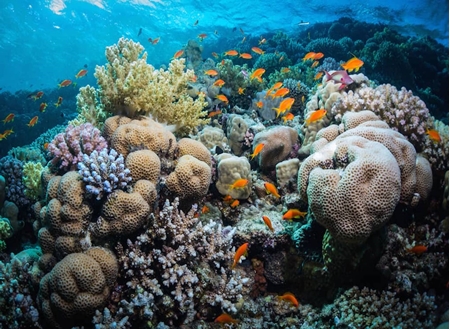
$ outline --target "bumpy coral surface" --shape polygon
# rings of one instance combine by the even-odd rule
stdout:
[[[84,324],[89,323],[96,309],[103,306],[106,302],[118,272],[118,267],[117,260],[112,252],[106,249],[96,247],[90,249],[84,253],[74,253],[67,256],[55,266],[51,272],[44,276],[40,284],[40,288],[38,298],[38,305],[46,322],[53,328],[66,328],[71,327],[75,324]]]

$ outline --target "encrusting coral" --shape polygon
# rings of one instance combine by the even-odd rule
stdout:
[[[140,115],[151,115],[155,120],[176,126],[177,133],[181,135],[195,132],[199,125],[208,123],[207,112],[203,110],[207,104],[202,93],[194,100],[188,93],[188,82],[194,80],[194,70],[185,70],[185,59],[174,59],[169,65],[169,70],[157,70],[151,65],[147,63],[147,52],[142,53],[145,48],[140,44],[121,37],[116,45],[111,46],[106,48],[106,55],[108,62],[105,66],[97,66],[95,74],[99,87],[98,93],[100,101],[106,111],[115,114],[121,114],[135,119]]]

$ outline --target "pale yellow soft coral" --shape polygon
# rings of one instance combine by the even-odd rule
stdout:
[[[94,74],[100,87],[98,93],[101,103],[106,111],[127,116],[131,118],[135,118],[141,115],[150,115],[157,121],[175,125],[178,134],[188,134],[196,131],[197,126],[208,123],[207,112],[203,110],[207,104],[202,93],[195,100],[187,94],[189,80],[195,79],[194,71],[185,69],[185,59],[173,59],[168,70],[157,70],[151,65],[146,62],[147,56],[143,45],[121,37],[117,45],[107,47],[106,52],[108,63],[104,66],[97,66]]]
[[[78,116],[73,120],[68,123],[74,126],[77,126],[82,124],[88,122],[92,124],[99,129],[102,129],[105,121],[108,117],[108,113],[104,110],[104,106],[100,103],[99,96],[97,90],[89,85],[79,88],[79,93],[76,97],[77,103]]]

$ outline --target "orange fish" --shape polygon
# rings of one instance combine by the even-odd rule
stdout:
[[[207,34],[203,33],[201,34],[199,34],[198,37],[200,40],[201,41],[203,41],[207,36]]]
[[[223,199],[224,202],[231,202],[233,200],[231,196],[230,195],[226,195]]]
[[[40,105],[39,111],[41,112],[45,112],[46,108],[47,108],[48,104],[44,102],[43,101]]]
[[[271,95],[272,98],[281,97],[283,97],[288,94],[290,90],[287,88],[280,88],[282,89],[278,89],[275,93]]]
[[[321,71],[319,72],[315,75],[314,80],[318,80],[325,74],[323,73],[325,72]]]
[[[433,142],[438,143],[442,140],[441,139],[440,135],[437,130],[432,129],[428,129],[427,128],[426,133]]]
[[[282,73],[286,73],[290,72],[290,68],[286,67],[282,68],[281,71]]]
[[[261,151],[264,148],[265,144],[263,143],[259,143],[254,149],[253,153],[251,155],[251,160],[253,160]]]
[[[63,99],[60,95],[58,98],[58,100],[55,104],[54,102],[55,107],[59,107],[61,104]]]
[[[295,100],[294,98],[285,98],[280,104],[278,108],[273,108],[276,112],[277,113],[277,117],[279,117],[279,115],[286,112],[290,110]]]
[[[274,231],[271,221],[268,216],[263,215],[262,218],[265,224],[266,224],[270,231],[274,232]]]
[[[314,56],[317,54],[314,52],[310,52],[308,53],[304,56],[303,61],[310,60],[310,59],[314,59]]]
[[[297,308],[299,305],[299,303],[296,298],[292,293],[286,292],[284,295],[280,296],[278,296],[278,299],[290,302],[293,306]]]
[[[215,86],[222,87],[225,83],[225,81],[221,79],[216,80],[213,84]]]
[[[324,54],[320,52],[319,53],[315,53],[312,58],[312,59],[317,60],[318,60],[324,57]]]
[[[208,213],[210,211],[208,207],[205,205],[202,207],[201,213],[202,211],[202,214]]]
[[[258,101],[256,104],[257,107],[261,109],[264,105],[265,104],[261,101]]]
[[[156,38],[151,41],[152,45],[156,45],[160,40],[160,37],[158,37]]]
[[[325,117],[325,116],[327,112],[325,109],[321,109],[311,112],[309,112],[308,116],[305,120],[305,124],[310,124],[314,122],[318,121]]]
[[[77,79],[82,77],[86,75],[88,71],[86,69],[82,69],[75,75],[75,79],[76,77]]]
[[[38,120],[38,116],[36,116],[32,118],[27,125],[27,126],[32,127],[37,124]]]
[[[303,212],[297,209],[289,209],[283,216],[282,218],[285,220],[291,220],[294,218],[305,217],[307,214],[307,212]]]
[[[237,56],[238,54],[239,53],[235,50],[229,50],[230,51],[226,51],[224,54],[224,55],[231,56]]]
[[[408,253],[409,252],[419,255],[427,251],[427,247],[423,245],[418,245],[412,248],[408,249]]]
[[[184,50],[180,50],[178,51],[174,54],[173,59],[176,59],[180,57],[184,54]]]
[[[209,118],[222,114],[222,111],[221,110],[217,110],[215,111],[209,112],[208,116]]]
[[[295,117],[293,113],[290,113],[286,114],[286,115],[282,117],[283,122],[286,123],[288,121],[290,121],[294,119],[294,117]]]
[[[245,243],[238,248],[234,257],[234,261],[231,268],[233,269],[236,265],[242,256],[247,256],[247,251],[249,243]]]
[[[4,136],[2,137],[5,138],[14,133],[13,129],[10,129],[6,130],[0,135]]]
[[[243,53],[238,57],[245,59],[252,59],[252,55],[248,53]]]
[[[270,95],[273,90],[277,90],[277,89],[281,88],[281,87],[283,83],[281,82],[276,82],[266,93],[265,98]]]
[[[264,74],[265,70],[266,69],[260,68],[257,69],[251,74],[250,79],[251,80],[256,78],[257,79],[261,81],[261,76]]]
[[[223,313],[214,320],[214,322],[223,323],[233,323],[235,324],[239,322],[239,321],[233,318],[229,315],[225,313]]]
[[[47,150],[49,143],[47,142],[43,144],[44,151],[45,150]]]
[[[41,98],[44,94],[44,92],[42,91],[37,92],[35,95],[32,96],[33,100],[36,100]]]
[[[4,124],[9,122],[13,122],[14,120],[15,114],[11,113],[10,114],[9,113],[3,121]]]
[[[231,208],[234,208],[238,206],[239,204],[239,200],[234,200],[230,205]]]
[[[203,72],[205,73],[203,74],[207,75],[214,76],[218,75],[218,72],[216,70],[212,69],[209,70]]]
[[[277,198],[280,198],[280,196],[276,187],[276,186],[271,183],[267,182],[264,183],[264,184],[266,191],[266,193],[271,194]]]
[[[239,87],[238,92],[239,95],[243,95],[245,92],[245,88]]]
[[[243,188],[246,187],[249,182],[249,180],[248,179],[240,178],[242,179],[238,179],[232,184],[230,186],[231,189]]]
[[[190,81],[194,83],[197,81],[197,77],[195,74],[191,79],[190,77]]]
[[[252,47],[251,50],[256,53],[262,55],[265,53],[263,50],[258,47]]]
[[[65,80],[64,80],[60,83],[58,85],[59,88],[68,86],[72,84],[72,81],[68,79],[67,79]]]
[[[222,58],[221,65],[223,66],[225,64],[225,60],[223,59]]]
[[[216,60],[219,56],[216,52],[212,52],[212,56],[216,58]]]
[[[355,56],[343,64],[340,65],[347,71],[351,72],[353,71],[358,72],[358,71],[364,64],[364,62],[358,58],[353,54],[351,55]]]
[[[225,95],[221,94],[220,94],[216,96],[216,98],[225,103],[228,104],[228,102],[229,102],[227,97]]]
[[[319,62],[320,61],[314,61],[312,65],[311,64],[311,68],[314,68],[318,66]]]

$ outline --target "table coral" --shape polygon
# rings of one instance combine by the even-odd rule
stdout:
[[[204,101],[204,97],[201,93],[195,100],[187,94],[188,82],[194,78],[194,70],[185,70],[185,59],[173,59],[168,70],[161,69],[157,70],[151,65],[147,63],[147,52],[142,53],[145,48],[140,44],[124,38],[120,38],[117,44],[106,48],[106,55],[108,62],[105,66],[97,66],[95,74],[99,88],[98,92],[101,103],[106,111],[115,114],[121,114],[133,118],[143,115],[150,115],[157,120],[176,126],[177,133],[181,135],[195,132],[198,125],[209,123],[209,118],[205,118],[208,113],[202,109],[208,104]]]

